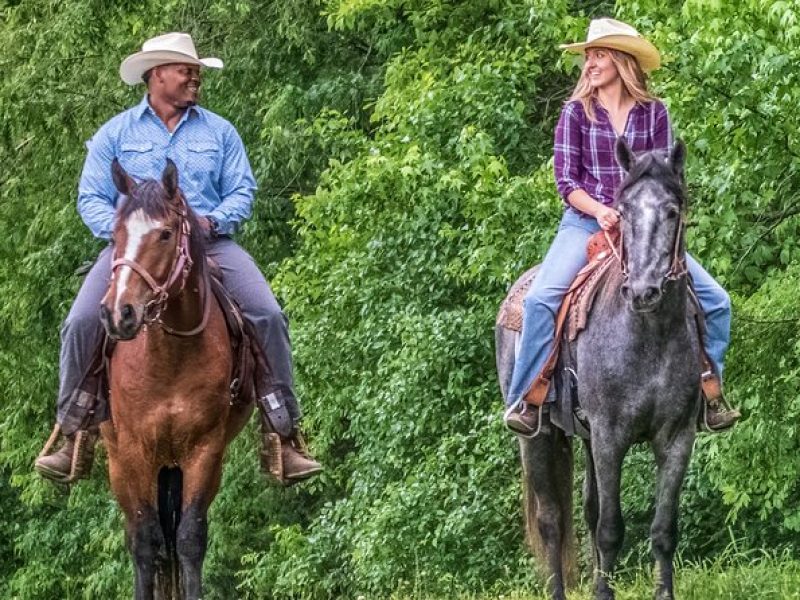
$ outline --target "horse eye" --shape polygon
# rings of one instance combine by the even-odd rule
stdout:
[[[676,218],[680,215],[678,210],[674,208],[670,208],[667,212],[667,218],[671,220]]]
[[[169,240],[172,234],[172,230],[168,228],[163,230],[162,230],[160,234],[160,239],[161,241],[165,241]]]

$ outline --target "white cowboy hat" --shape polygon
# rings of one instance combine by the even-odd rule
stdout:
[[[218,58],[199,58],[190,34],[174,32],[155,37],[144,42],[141,51],[127,57],[120,66],[120,76],[127,85],[134,85],[142,82],[142,77],[145,72],[156,66],[174,63],[185,63],[220,69],[223,68],[223,62]]]
[[[640,34],[636,29],[620,21],[609,18],[592,19],[589,26],[586,42],[559,45],[561,49],[576,53],[582,53],[586,48],[601,47],[615,49],[628,53],[635,57],[643,71],[649,72],[657,69],[661,66],[660,54],[657,48]]]

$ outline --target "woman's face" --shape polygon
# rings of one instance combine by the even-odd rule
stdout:
[[[616,81],[620,76],[611,56],[611,50],[604,48],[588,48],[585,52],[586,61],[584,67],[584,71],[591,86],[596,89],[604,87]]]

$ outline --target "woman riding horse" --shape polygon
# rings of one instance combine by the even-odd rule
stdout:
[[[505,425],[516,434],[531,435],[538,431],[538,411],[529,409],[530,391],[551,352],[554,341],[554,316],[576,275],[587,263],[586,247],[588,239],[599,230],[610,231],[618,226],[621,214],[612,206],[624,176],[623,169],[616,163],[614,150],[617,137],[624,138],[634,153],[657,150],[672,151],[673,141],[669,115],[663,103],[648,91],[645,74],[660,67],[659,51],[632,27],[617,20],[603,18],[591,21],[586,42],[561,46],[571,52],[585,52],[585,61],[580,78],[568,102],[564,105],[556,131],[554,149],[555,174],[558,190],[566,205],[558,232],[525,298],[521,344],[515,363],[504,416]],[[707,334],[704,339],[705,351],[714,370],[703,374],[704,388],[720,390],[724,356],[730,337],[731,304],[727,293],[692,257],[687,255],[688,269],[705,318]],[[706,423],[710,431],[724,431],[734,425],[739,416],[738,411],[725,409],[727,404],[719,393],[706,394]]]

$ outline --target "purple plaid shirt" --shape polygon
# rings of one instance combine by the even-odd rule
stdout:
[[[567,204],[567,196],[576,189],[582,189],[594,199],[606,205],[612,205],[617,190],[624,177],[623,169],[617,164],[614,154],[614,147],[617,136],[610,121],[607,111],[595,101],[596,122],[591,122],[584,112],[581,102],[576,100],[564,105],[555,133],[554,156],[554,169],[558,192]],[[659,149],[670,151],[673,143],[670,121],[667,109],[660,100],[644,104],[635,104],[631,110],[623,133],[632,150],[637,153]]]

